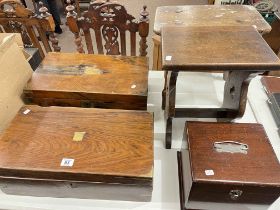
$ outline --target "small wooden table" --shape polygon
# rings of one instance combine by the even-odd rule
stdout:
[[[70,53],[48,53],[41,64],[33,74],[31,79],[24,90],[24,96],[26,104],[37,104],[43,106],[63,106],[86,107],[106,108],[117,109],[142,110],[146,110],[147,106],[148,78],[148,60],[146,57],[126,56],[114,56]]]
[[[172,117],[179,117],[217,118],[227,118],[232,119],[243,115],[245,110],[247,97],[247,91],[252,73],[256,73],[271,70],[276,70],[280,69],[280,61],[255,28],[251,26],[243,26],[227,27],[223,26],[185,27],[167,26],[162,28],[162,35],[163,69],[168,72],[166,81],[162,107],[164,108],[167,122],[166,129],[166,148],[171,148],[172,132]],[[196,71],[209,72],[217,70],[227,72],[227,76],[224,91],[224,99],[222,108],[191,108],[175,109],[176,84],[177,76],[180,71]],[[173,40],[176,36],[176,41]]]
[[[153,69],[162,69],[161,60],[161,46],[160,40],[161,30],[162,26],[167,26],[165,25],[174,26],[246,26],[251,25],[257,28],[258,31],[262,34],[266,34],[271,31],[271,27],[265,20],[261,15],[253,6],[241,5],[196,5],[190,6],[184,5],[186,6],[166,6],[158,7],[156,11],[154,26],[154,32],[156,35],[154,38],[154,62]]]

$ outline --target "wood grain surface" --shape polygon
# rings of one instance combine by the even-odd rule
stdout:
[[[191,165],[193,173],[193,180],[196,182],[209,182],[240,183],[244,183],[254,185],[275,185],[280,187],[280,167],[278,161],[263,127],[262,125],[245,123],[243,124],[221,123],[189,122],[186,122],[186,131],[188,135]],[[213,142],[234,141],[247,144],[249,149],[247,154],[235,153],[224,153],[216,152],[213,148]],[[211,169],[215,172],[215,176],[206,176],[205,170]]]
[[[255,26],[260,33],[270,33],[271,27],[264,19],[260,14],[253,6],[241,5],[193,5],[191,6],[187,5],[184,6],[166,6],[158,7],[156,11],[154,27],[154,32],[157,34],[161,34],[162,25],[163,26],[169,25],[174,26],[226,26]]]
[[[70,102],[78,99],[78,104],[83,100],[99,104],[97,107],[129,109],[146,109],[147,103],[148,79],[148,60],[144,57],[120,56],[90,55],[73,53],[49,53],[43,61],[39,68],[34,73],[24,92],[26,98],[33,100],[33,103],[52,105],[57,105],[54,99],[61,100],[66,104],[73,106],[80,106]]]
[[[280,21],[277,17],[272,23],[271,25],[272,29],[270,33],[266,34],[263,36],[266,41],[276,54],[279,52],[280,48]]]
[[[152,185],[153,169],[153,115],[144,111],[136,111],[93,109],[54,107],[42,107],[29,105],[22,108],[6,130],[0,137],[0,177],[10,177],[27,179],[68,180],[90,182],[98,182],[111,183]],[[67,158],[74,159],[74,165],[70,167],[61,166],[61,162],[63,158]],[[73,141],[74,132],[86,132],[82,141]],[[31,111],[25,115],[23,112],[28,109]]]
[[[224,123],[192,122],[186,122],[186,133],[189,150],[185,150],[181,151],[185,153],[189,152],[191,172],[185,170],[189,165],[183,162],[188,160],[188,156],[182,156],[183,177],[185,185],[184,189],[186,201],[191,200],[218,202],[251,203],[270,204],[276,200],[280,195],[280,168],[279,163],[263,127],[261,124],[252,124],[246,123],[242,124]],[[213,147],[214,142],[222,142],[224,141],[232,141],[247,144],[248,148],[247,154],[241,153],[217,152]],[[231,194],[232,190],[238,190],[242,192],[238,198],[232,199]],[[192,179],[192,183],[189,183],[186,174],[191,174]],[[205,170],[213,170],[213,175],[207,175]],[[186,186],[191,186],[191,190],[187,189]]]
[[[280,70],[280,62],[278,58],[264,40],[254,27],[250,26],[234,27],[214,26],[208,27],[187,27],[165,26],[162,30],[162,51],[163,69],[166,70],[194,71],[227,70],[242,70],[253,71],[276,70]],[[168,60],[167,56],[171,56]]]
[[[264,87],[266,92],[270,95],[273,93],[280,93],[280,77],[273,77],[267,76],[263,76],[261,79],[261,81]]]

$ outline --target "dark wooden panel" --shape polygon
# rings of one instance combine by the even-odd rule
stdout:
[[[276,54],[277,52],[278,54],[280,47],[280,20],[278,19],[277,19],[271,24],[272,29],[270,33],[266,34],[263,36],[266,41]]]
[[[162,39],[163,69],[166,70],[206,71],[225,70],[245,70],[249,71],[256,70],[280,70],[280,62],[278,58],[263,39],[256,29],[250,26],[238,27],[223,27],[219,26],[203,27],[178,27],[166,26],[162,28]],[[165,56],[171,56],[168,60]],[[175,36],[177,40],[173,40]]]
[[[280,77],[271,77],[265,76],[261,78],[261,81],[264,86],[267,93],[269,94],[276,93],[280,93]]]
[[[66,94],[62,92],[47,92],[36,91],[34,94],[26,92],[24,94],[24,100],[26,104],[36,104],[42,106],[55,106],[74,107],[97,108],[121,109],[132,110],[147,110],[147,97],[143,96],[125,96],[119,95],[91,94],[87,94],[77,93],[72,93]]]
[[[156,11],[154,27],[154,32],[159,35],[161,34],[161,27],[167,25],[172,26],[181,26],[179,25],[188,26],[255,26],[260,33],[269,33],[271,29],[270,25],[269,25],[256,9],[252,6],[238,5],[232,5],[228,6],[222,5],[186,5],[182,6],[166,6],[158,7]]]
[[[270,144],[268,138],[265,133],[263,126],[259,124],[254,124],[244,123],[240,124],[228,123],[217,123],[195,122],[187,122],[186,124],[188,136],[189,146],[191,153],[190,155],[192,163],[193,177],[194,181],[225,182],[228,180],[228,182],[251,183],[266,185],[280,185],[280,169],[278,161]],[[247,144],[249,147],[248,154],[234,153],[222,153],[216,152],[213,148],[213,142],[234,141]],[[205,169],[211,169],[215,171],[215,176],[205,176]]]
[[[185,117],[192,118],[232,118],[236,117],[238,113],[237,110],[232,110],[224,108],[176,108],[175,111],[175,116],[176,118],[181,117],[187,118]]]
[[[204,183],[194,183],[188,200],[195,201],[220,202],[233,203],[251,203],[268,204],[272,203],[279,198],[280,192],[280,187],[270,186],[260,187],[252,186],[244,184],[230,184],[222,183],[218,184]],[[231,190],[241,190],[242,194],[239,198],[235,200],[231,199],[230,194]]]
[[[34,179],[65,180],[112,183],[151,185],[153,173],[153,115],[147,112],[136,111],[93,109],[53,107],[25,106],[19,112],[6,130],[1,136],[0,141],[0,177],[10,177]],[[60,165],[63,158],[69,158],[74,159],[74,165],[71,167],[64,167]],[[73,141],[74,132],[86,132],[82,141]],[[32,110],[25,115],[23,112],[27,109]]]
[[[61,100],[65,99],[65,103],[68,103],[72,100],[84,100],[89,101],[94,104],[111,104],[108,108],[137,109],[146,109],[148,85],[148,59],[144,57],[110,56],[98,55],[93,55],[62,53],[49,53],[43,61],[43,62],[33,75],[24,92],[27,99],[33,99],[33,103],[41,99],[44,104],[43,99],[47,99],[50,103],[51,99]],[[48,105],[56,105],[54,102]],[[115,107],[114,104],[120,104]],[[69,105],[76,106],[75,104]]]
[[[184,185],[185,185],[184,180],[184,173],[183,171],[184,167],[185,167],[183,162],[184,160],[182,153],[178,151],[177,153],[178,171],[179,186],[180,198],[180,210],[202,210],[204,209],[200,209],[186,208],[185,202],[187,201],[186,196],[185,188]],[[192,171],[188,171],[189,175],[191,172]]]
[[[239,124],[231,123],[193,122],[186,122],[185,138],[188,140],[188,150],[182,150],[187,156],[180,155],[181,159],[179,163],[179,175],[183,180],[180,185],[183,191],[185,200],[220,202],[249,203],[272,203],[280,196],[280,170],[279,163],[262,125],[246,123]],[[213,147],[215,142],[223,142],[225,141],[237,142],[235,146],[239,143],[246,144],[248,149],[247,152],[234,152],[233,148],[227,147],[228,152],[220,151]],[[238,197],[233,197],[231,193],[238,190],[242,193]],[[190,162],[190,173],[185,170]],[[191,178],[191,184],[186,184]],[[209,174],[205,171],[207,170],[212,172]]]

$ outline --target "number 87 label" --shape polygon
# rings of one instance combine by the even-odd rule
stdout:
[[[60,166],[72,167],[74,163],[74,159],[67,158],[63,158],[61,162]]]

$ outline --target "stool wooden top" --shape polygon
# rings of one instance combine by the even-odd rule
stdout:
[[[253,6],[243,5],[194,5],[192,6],[166,6],[158,7],[156,11],[154,27],[154,32],[159,35],[161,34],[161,30],[162,26],[166,25],[199,26],[246,26],[251,25],[257,28],[260,33],[268,33],[271,31],[271,27],[265,20],[261,15]]]
[[[186,27],[166,26],[162,28],[162,51],[163,69],[166,70],[193,71],[230,70],[266,71],[271,70],[280,70],[280,60],[274,53],[255,28],[251,26],[233,27],[217,26],[205,27]]]

